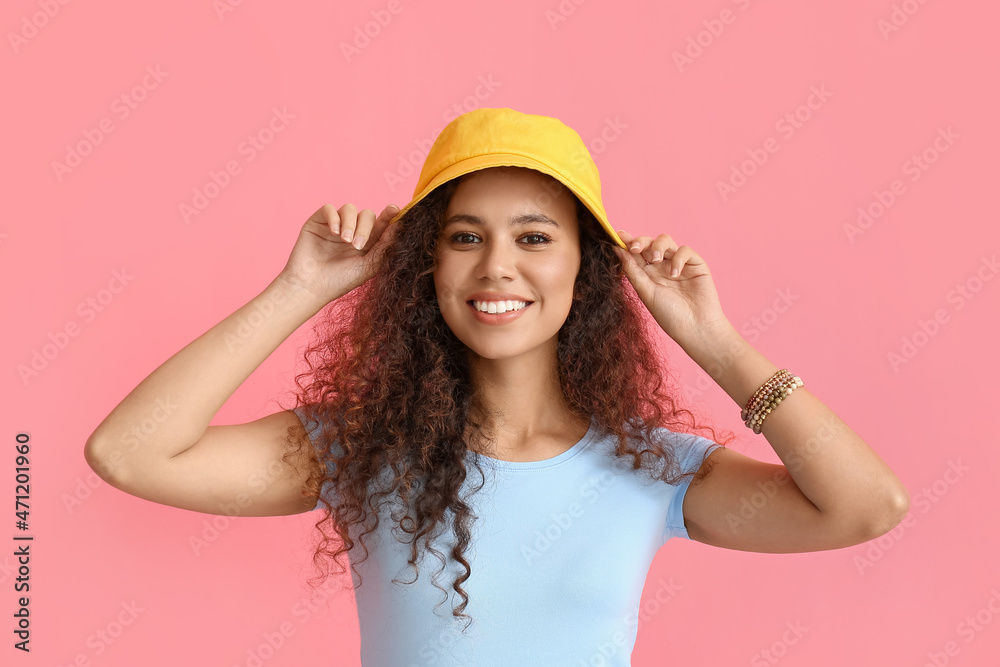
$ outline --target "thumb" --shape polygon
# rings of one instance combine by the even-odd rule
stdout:
[[[374,226],[379,226],[382,230],[391,223],[393,219],[398,213],[400,209],[393,204],[388,204],[383,210],[376,219]]]
[[[393,231],[398,224],[392,223],[393,218],[398,214],[399,208],[394,205],[388,204],[379,215],[374,222],[372,232],[372,237],[377,240],[375,245],[386,244],[392,237]]]
[[[636,289],[645,288],[649,279],[638,263],[639,256],[638,258],[629,251],[616,246],[612,246],[621,260],[625,274]]]

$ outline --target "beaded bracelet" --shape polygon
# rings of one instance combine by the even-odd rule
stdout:
[[[777,372],[755,392],[741,412],[741,417],[747,427],[752,429],[756,434],[760,434],[762,424],[767,415],[786,397],[798,387],[803,387],[804,383],[799,377],[791,375],[787,369],[782,369]]]
[[[759,405],[750,415],[745,423],[756,433],[760,433],[764,419],[777,405],[795,389],[804,385],[799,377],[792,377],[782,384],[776,387],[773,392],[763,399]]]
[[[757,391],[750,398],[741,413],[741,417],[745,422],[755,410],[758,405],[762,402],[764,397],[791,375],[786,369],[781,369],[759,387]]]
[[[755,394],[756,400],[751,402],[746,410],[744,423],[756,433],[760,432],[761,426],[766,416],[792,391],[800,385],[801,380],[783,369],[769,380],[763,387],[763,391]]]
[[[759,427],[769,412],[777,406],[785,396],[798,387],[799,380],[784,368],[773,375],[753,397],[744,410],[744,423],[750,428]]]

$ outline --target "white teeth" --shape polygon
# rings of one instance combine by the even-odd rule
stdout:
[[[474,301],[474,307],[481,312],[486,312],[496,314],[501,314],[508,311],[519,310],[527,305],[527,302],[521,301],[509,301],[490,302]]]

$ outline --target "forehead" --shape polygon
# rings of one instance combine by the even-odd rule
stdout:
[[[540,214],[567,225],[576,223],[576,197],[567,187],[553,177],[532,169],[517,167],[495,167],[470,173],[460,177],[448,205],[446,219],[455,214],[468,214],[487,220],[494,217],[507,219],[516,216],[528,216]]]

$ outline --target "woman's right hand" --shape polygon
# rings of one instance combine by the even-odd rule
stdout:
[[[391,242],[394,235],[390,221],[398,212],[398,206],[388,205],[377,218],[371,209],[363,209],[359,212],[353,204],[347,203],[337,209],[328,204],[321,207],[304,223],[290,256],[279,278],[293,285],[306,289],[325,305],[351,291],[371,278],[378,266],[385,249]]]

